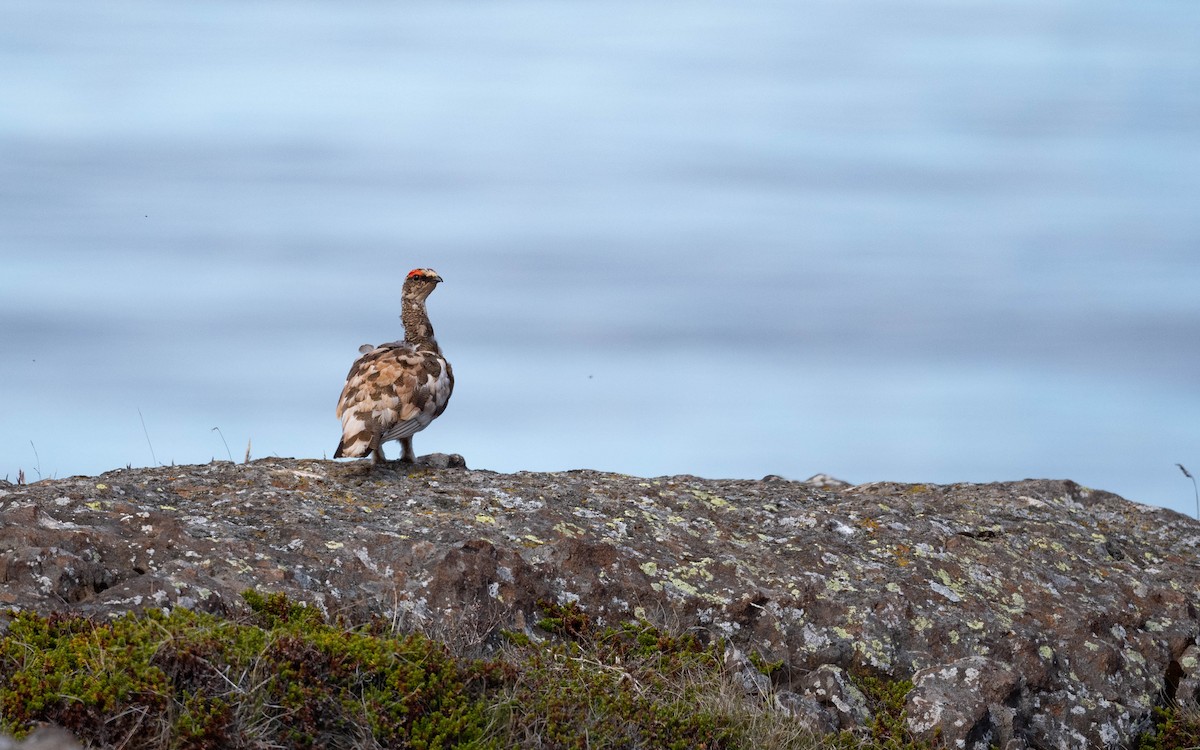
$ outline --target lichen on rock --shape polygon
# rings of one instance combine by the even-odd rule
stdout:
[[[267,459],[250,463],[134,469],[5,487],[0,503],[0,604],[7,609],[112,616],[129,611],[180,607],[229,616],[242,611],[241,591],[278,592],[351,622],[373,617],[482,650],[494,647],[502,631],[535,633],[539,602],[573,603],[600,625],[647,619],[695,629],[778,667],[756,677],[746,658],[734,659],[754,691],[768,691],[778,710],[804,716],[824,730],[870,720],[847,675],[870,674],[914,683],[905,702],[909,729],[953,746],[1121,747],[1149,726],[1155,705],[1197,699],[1200,621],[1200,526],[1190,518],[1062,481],[1036,480],[994,484],[920,485],[699,479],[686,476],[647,479],[593,471],[503,474],[455,467],[454,462],[377,468],[315,460]]]

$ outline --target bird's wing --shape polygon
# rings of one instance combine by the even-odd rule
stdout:
[[[449,363],[438,353],[427,351],[419,351],[410,356],[397,387],[397,392],[402,395],[405,408],[400,414],[400,418],[393,426],[386,428],[383,434],[383,441],[394,440],[408,437],[425,428],[444,411],[451,395],[453,387],[453,375]]]
[[[453,380],[448,363],[437,353],[419,350],[400,342],[376,347],[359,358],[351,368],[337,407],[337,415],[343,423],[343,454],[349,456],[365,455],[373,434],[381,435],[380,442],[407,437],[424,428],[444,409],[453,386]]]

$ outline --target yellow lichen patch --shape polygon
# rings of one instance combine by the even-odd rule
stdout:
[[[553,530],[564,536],[573,537],[578,537],[584,535],[585,531],[579,526],[575,524],[567,522],[560,522],[553,527]]]
[[[673,575],[683,578],[698,578],[707,581],[712,581],[714,577],[705,567],[713,562],[713,558],[703,558],[690,565],[680,566],[673,571]]]
[[[837,593],[837,592],[858,591],[845,577],[832,577],[825,580],[825,587],[827,591]]]
[[[101,507],[101,503],[98,501],[89,502],[85,503],[85,506],[93,510],[99,510]]]
[[[477,523],[488,524],[495,524],[496,520],[493,516],[485,514],[478,514],[475,516],[475,520]]]
[[[324,543],[327,548],[332,550],[339,549],[344,547],[344,543],[339,541],[328,541]]]
[[[99,483],[96,485],[96,489],[101,490],[109,489],[107,485],[103,483]]]
[[[861,654],[868,663],[878,668],[887,669],[891,664],[891,660],[887,652],[887,648],[883,642],[877,639],[873,639],[869,641],[859,640],[853,640],[852,646],[854,650]]]
[[[703,502],[714,508],[721,509],[731,508],[732,506],[728,501],[714,494],[700,490],[692,489],[691,494]]]
[[[242,574],[251,572],[254,569],[243,560],[231,558],[227,558],[225,562],[235,569],[237,572]]]
[[[695,586],[677,577],[669,577],[668,580],[672,586],[689,595],[699,597],[701,593]]]
[[[657,574],[658,567],[656,562],[651,561],[640,564],[639,567],[647,576],[653,576]]]

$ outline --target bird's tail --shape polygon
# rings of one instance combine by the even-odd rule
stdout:
[[[370,435],[366,433],[358,433],[348,438],[344,435],[339,442],[334,454],[334,458],[341,458],[345,457],[354,458],[360,458],[369,456],[372,452],[371,441]]]

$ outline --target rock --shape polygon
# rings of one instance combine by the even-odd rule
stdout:
[[[867,704],[867,698],[852,682],[849,674],[843,668],[830,664],[823,664],[800,680],[799,686],[805,694],[819,703],[835,720],[838,728],[849,729],[866,724],[872,717],[872,713]]]
[[[1066,481],[1032,480],[996,484],[815,486],[805,482],[709,480],[686,476],[646,479],[592,471],[504,474],[459,468],[456,458],[429,458],[412,466],[283,459],[127,470],[3,487],[0,502],[0,629],[15,609],[111,617],[135,609],[183,607],[229,615],[244,612],[240,591],[280,592],[352,621],[374,616],[483,652],[499,644],[501,629],[536,633],[540,601],[572,602],[601,626],[643,617],[668,628],[706,633],[773,665],[769,680],[744,657],[735,659],[751,697],[806,719],[818,732],[867,720],[851,676],[857,672],[916,682],[908,700],[910,726],[966,747],[989,741],[1004,747],[1123,747],[1148,726],[1152,708],[1169,698],[1194,699],[1200,679],[1197,657],[1200,523],[1171,511],[1143,506]]]
[[[850,483],[827,474],[819,473],[807,478],[803,483],[813,487],[828,489],[839,489],[852,486]]]
[[[82,745],[79,744],[71,733],[55,727],[46,727],[37,730],[22,741],[18,741],[8,737],[0,735],[0,750],[82,750]]]
[[[974,656],[958,660],[952,663],[919,671],[913,678],[914,688],[907,697],[907,720],[909,728],[916,736],[931,741],[938,738],[949,747],[971,750],[987,750],[992,747],[1004,747],[1013,737],[1014,711],[1009,706],[1019,703],[1021,681],[1008,667],[981,656]]]
[[[781,691],[775,695],[774,702],[777,710],[799,721],[810,731],[816,735],[826,735],[838,732],[839,724],[836,718],[817,700],[807,695],[800,695],[791,691]]]
[[[742,687],[747,696],[758,697],[767,697],[771,692],[771,685],[770,678],[757,669],[751,662],[745,653],[731,644],[727,644],[724,655],[724,663],[726,669]]]
[[[1168,697],[1176,701],[1181,705],[1190,708],[1200,707],[1200,647],[1194,644],[1187,647],[1173,665],[1177,668],[1168,670],[1167,678],[1167,687]],[[1177,680],[1173,686],[1172,679]]]
[[[418,464],[437,469],[454,468],[467,469],[465,458],[459,454],[432,453],[422,456],[417,459]]]

